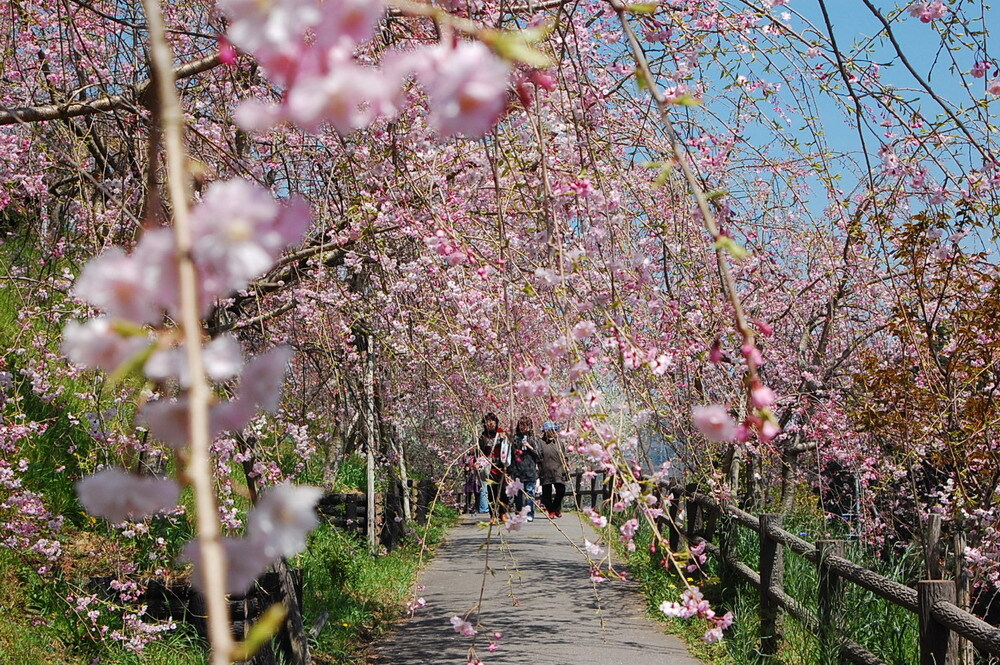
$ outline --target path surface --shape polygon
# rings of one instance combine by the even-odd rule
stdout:
[[[509,535],[510,554],[505,556],[491,543],[488,559],[496,575],[487,575],[481,619],[484,628],[476,637],[477,654],[489,665],[699,665],[677,637],[665,635],[661,627],[644,615],[644,601],[633,584],[610,582],[600,585],[596,596],[583,557],[566,539],[582,545],[584,537],[593,539],[595,534],[574,515],[567,514],[557,522],[564,535],[550,522],[540,519]],[[427,605],[375,646],[372,662],[381,665],[465,665],[472,638],[457,635],[450,623],[451,616],[462,616],[477,604],[483,580],[486,530],[477,525],[481,518],[466,517],[450,534],[420,578]],[[496,631],[503,633],[499,650],[489,654],[487,637]]]

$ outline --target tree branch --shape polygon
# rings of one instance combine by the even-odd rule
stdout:
[[[29,123],[91,115],[119,109],[133,109],[152,84],[152,78],[135,85],[130,93],[104,96],[92,100],[67,102],[59,104],[0,109],[0,126],[22,123]],[[212,69],[221,63],[219,56],[217,54],[186,63],[173,70],[175,79],[187,78]]]

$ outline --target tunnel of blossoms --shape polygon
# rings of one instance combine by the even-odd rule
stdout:
[[[114,573],[189,571],[206,598],[214,663],[229,663],[235,647],[225,623],[225,594],[243,591],[270,563],[305,549],[315,503],[343,459],[360,455],[377,482],[414,472],[453,488],[456,464],[473,447],[483,413],[494,411],[509,430],[521,415],[556,423],[573,467],[623,478],[614,507],[652,525],[664,509],[652,488],[658,478],[686,477],[717,498],[780,514],[802,502],[827,515],[851,514],[856,537],[888,556],[918,542],[929,515],[940,515],[968,538],[964,555],[978,597],[990,600],[1000,587],[998,408],[1000,297],[996,248],[1000,164],[994,155],[1000,76],[987,36],[1000,19],[985,3],[962,0],[878,4],[865,0],[676,0],[631,4],[612,0],[11,0],[0,13],[0,227],[2,231],[0,506],[5,561],[56,595],[86,636],[139,650],[165,632],[135,615],[91,610],[84,592],[58,585],[73,571],[82,542],[125,542]],[[172,540],[148,525],[157,512],[190,536]]]

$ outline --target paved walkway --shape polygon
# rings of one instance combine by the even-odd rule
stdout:
[[[547,520],[540,519],[507,536],[509,553],[497,551],[495,526],[488,558],[493,575],[486,574],[480,620],[484,627],[474,639],[479,658],[489,665],[699,665],[677,638],[664,634],[662,627],[644,615],[644,602],[633,583],[607,582],[593,589],[584,557],[567,541],[567,537],[581,546],[585,537],[593,539],[595,534],[574,515],[567,514],[557,522],[559,530]],[[466,517],[450,533],[420,578],[427,605],[375,646],[373,662],[379,665],[465,665],[473,639],[456,634],[450,623],[451,616],[463,616],[477,604],[484,577],[486,530],[477,523],[482,520]],[[488,653],[489,638],[495,631],[503,634],[498,651]]]

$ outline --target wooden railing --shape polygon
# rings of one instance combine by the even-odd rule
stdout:
[[[841,659],[861,665],[883,665],[883,661],[860,645],[847,639],[843,633],[840,619],[844,614],[844,582],[850,582],[918,616],[920,665],[958,665],[958,639],[966,639],[987,655],[1000,656],[1000,630],[957,606],[955,581],[949,580],[918,581],[915,589],[887,578],[843,558],[843,541],[823,539],[812,544],[781,528],[782,516],[773,514],[753,515],[730,505],[721,505],[711,498],[680,487],[663,487],[660,494],[668,507],[668,515],[660,518],[660,525],[668,534],[671,551],[678,551],[682,538],[695,545],[704,541],[706,550],[720,561],[725,575],[736,575],[760,591],[760,646],[762,654],[776,654],[778,647],[778,626],[780,611],[785,611],[818,637],[822,653],[838,653]],[[783,560],[785,548],[816,565],[818,570],[818,612],[814,613],[783,590]],[[759,541],[760,570],[756,571],[736,557],[733,551],[734,525],[741,525],[757,533]],[[687,524],[680,523],[682,502]]]
[[[566,498],[572,502],[577,509],[588,507],[599,510],[602,502],[611,498],[611,487],[608,476],[602,473],[586,474],[582,471],[577,471],[572,476],[572,481]]]

